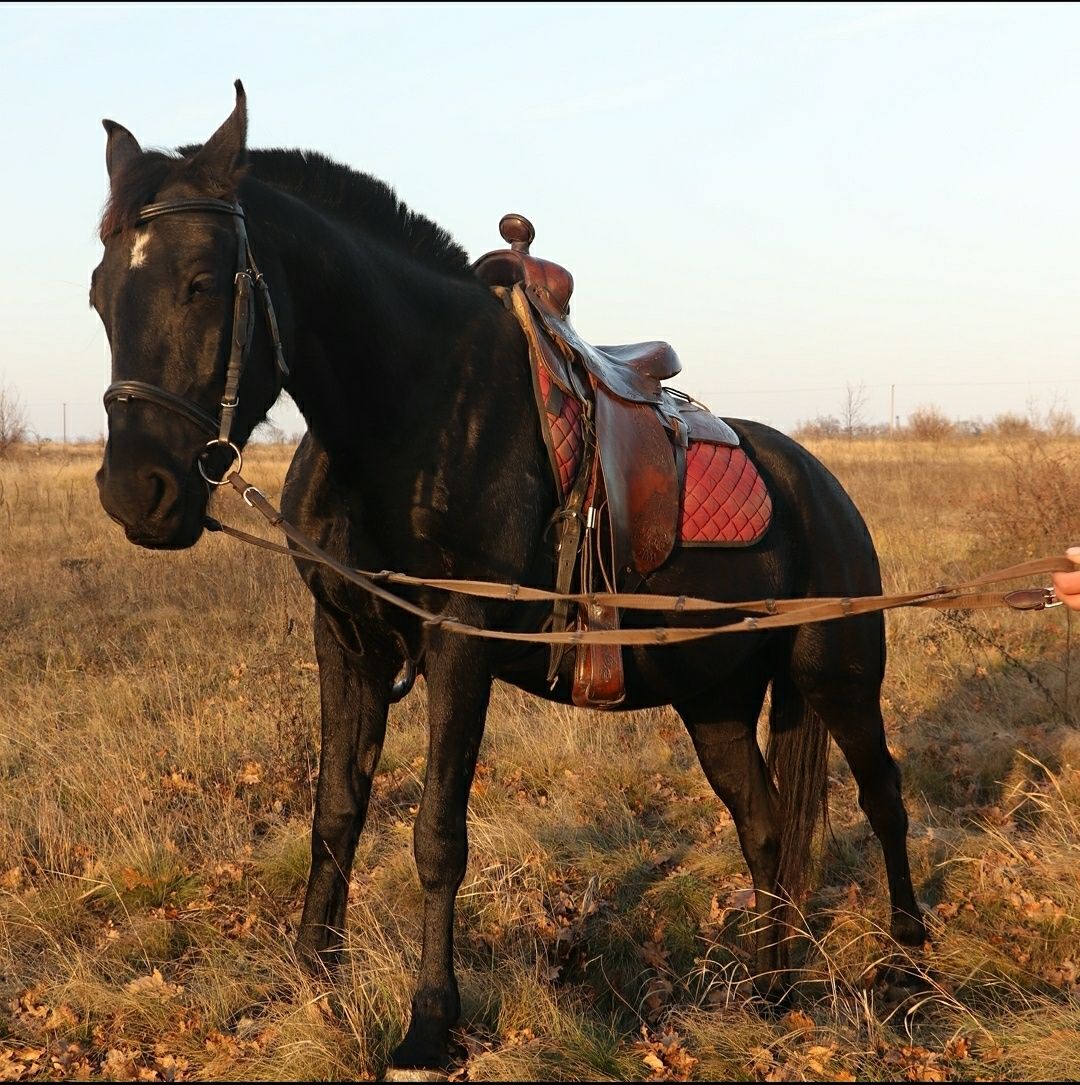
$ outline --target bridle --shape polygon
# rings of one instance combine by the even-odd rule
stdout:
[[[152,203],[144,206],[135,220],[138,226],[169,214],[203,212],[231,215],[234,219],[237,239],[237,259],[234,280],[234,299],[229,358],[218,419],[193,402],[151,383],[137,380],[118,381],[109,385],[104,395],[106,412],[115,403],[142,400],[157,404],[186,419],[212,437],[200,452],[197,463],[200,473],[210,486],[220,486],[242,468],[242,452],[231,439],[231,430],[239,403],[238,392],[241,376],[250,351],[253,327],[252,296],[254,286],[261,297],[273,348],[275,364],[283,379],[288,378],[289,370],[284,358],[278,325],[268,284],[255,262],[246,228],[244,212],[239,203],[206,197],[197,197]],[[207,455],[215,448],[226,448],[233,460],[220,477],[212,477],[205,465]]]

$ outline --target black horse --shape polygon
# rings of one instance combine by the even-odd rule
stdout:
[[[252,250],[271,288],[289,372],[275,365],[270,332],[257,321],[230,437],[240,447],[286,387],[310,426],[289,470],[283,505],[287,516],[340,560],[364,568],[553,586],[554,563],[545,531],[557,502],[533,399],[526,342],[515,319],[471,272],[466,255],[441,228],[402,205],[388,186],[315,153],[246,150],[246,100],[238,82],[236,108],[206,144],[171,155],[144,151],[125,127],[105,121],[111,195],[101,224],[104,257],[92,277],[91,298],[111,341],[113,378],[164,393],[113,397],[103,463],[97,477],[102,504],[135,544],[153,548],[190,548],[202,534],[209,492],[201,476],[204,419],[219,412],[231,349],[235,269],[244,262],[244,240],[216,200],[242,207]],[[921,945],[926,935],[911,885],[899,772],[886,747],[879,701],[885,658],[882,616],[878,614],[781,630],[741,633],[682,646],[624,650],[628,709],[672,704],[684,721],[711,786],[731,811],[758,896],[757,969],[762,989],[776,993],[783,964],[780,900],[799,891],[815,817],[824,798],[827,739],[835,738],[853,770],[862,806],[884,850],[896,940]],[[332,963],[342,944],[350,869],[366,813],[396,676],[410,659],[427,680],[429,751],[413,846],[424,898],[422,957],[409,1030],[391,1058],[397,1067],[444,1067],[460,1006],[452,962],[454,900],[467,865],[466,807],[494,677],[559,702],[569,700],[566,675],[549,689],[546,650],[459,637],[377,601],[329,570],[298,562],[313,597],[322,702],[322,748],[312,839],[312,864],[297,947],[307,965]],[[744,549],[679,548],[646,582],[645,591],[725,599],[874,594],[881,591],[876,552],[861,516],[832,475],[804,449],[768,426],[730,421],[772,492],[775,520],[762,542]],[[427,608],[478,626],[540,628],[545,612],[418,589],[410,597]],[[759,751],[755,727],[770,683],[772,739],[767,757]],[[194,200],[155,218],[144,211]]]

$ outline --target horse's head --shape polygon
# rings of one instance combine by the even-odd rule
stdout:
[[[252,313],[261,306],[238,192],[246,155],[246,102],[240,81],[233,113],[201,148],[183,157],[143,151],[134,136],[120,124],[104,121],[108,137],[106,156],[111,192],[100,230],[105,252],[92,277],[90,300],[102,319],[111,346],[113,383],[105,395],[110,431],[97,481],[104,510],[124,527],[130,541],[152,548],[181,548],[193,545],[201,535],[208,495],[205,479],[216,480],[239,464],[239,450],[276,398],[281,386],[280,371],[273,365],[270,333]]]

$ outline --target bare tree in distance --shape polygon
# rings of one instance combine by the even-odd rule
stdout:
[[[1060,438],[1074,437],[1077,433],[1077,419],[1070,407],[1067,399],[1062,396],[1060,392],[1055,391],[1045,412],[1042,416],[1040,428],[1051,437]]]
[[[30,431],[25,407],[17,393],[5,384],[0,384],[0,457],[4,456],[15,446],[25,441]]]
[[[849,380],[846,384],[845,394],[840,406],[840,420],[843,431],[850,441],[863,426],[865,421],[864,415],[868,397],[867,390],[863,382],[853,385]]]

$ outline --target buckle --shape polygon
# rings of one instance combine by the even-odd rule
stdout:
[[[1039,611],[1063,605],[1062,601],[1058,599],[1052,587],[1043,588],[1019,589],[1005,594],[1004,600],[1012,609],[1027,611]]]

